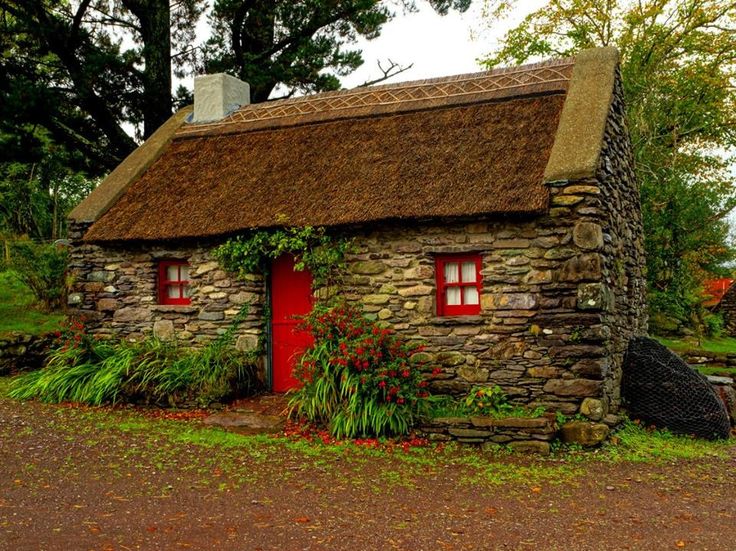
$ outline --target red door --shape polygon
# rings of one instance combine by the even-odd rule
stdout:
[[[290,255],[283,255],[273,262],[271,274],[272,330],[272,389],[276,392],[284,392],[297,386],[298,382],[292,374],[295,363],[306,348],[312,344],[312,338],[308,332],[296,330],[300,321],[298,317],[309,313],[312,307],[312,277],[308,270],[294,271],[294,258]]]

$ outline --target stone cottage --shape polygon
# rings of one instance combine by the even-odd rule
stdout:
[[[328,93],[250,105],[247,84],[222,74],[195,79],[195,107],[178,112],[124,161],[71,213],[72,265],[76,281],[69,305],[89,317],[92,332],[135,339],[151,333],[190,344],[206,341],[225,329],[244,303],[251,303],[249,316],[239,328],[238,346],[248,348],[265,341],[264,378],[276,392],[290,386],[290,369],[300,341],[294,338],[292,317],[311,303],[310,274],[294,271],[291,258],[277,259],[267,281],[260,273],[241,281],[220,268],[210,253],[223,239],[251,229],[301,225],[322,226],[356,240],[343,294],[409,338],[423,338],[430,362],[443,370],[431,383],[434,392],[461,394],[474,385],[498,384],[517,402],[542,405],[570,414],[583,410],[598,419],[619,409],[622,359],[630,337],[646,333],[640,205],[624,111],[616,50],[608,48],[585,51],[573,58],[457,76]],[[263,314],[266,303],[274,313],[266,325]]]

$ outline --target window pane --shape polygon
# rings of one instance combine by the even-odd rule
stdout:
[[[454,305],[461,305],[461,289],[457,287],[451,288],[446,288],[446,304],[451,306]]]
[[[180,298],[179,287],[178,285],[168,285],[167,288],[167,297],[170,298]]]
[[[468,287],[463,287],[463,292],[464,304],[469,305],[477,305],[479,302],[479,295],[478,291],[476,287]]]
[[[454,262],[445,264],[444,271],[445,283],[455,283],[459,282],[459,268],[458,263]]]
[[[178,281],[179,279],[178,272],[179,268],[180,267],[175,265],[173,266],[167,266],[166,273],[166,277],[168,281]]]
[[[181,266],[180,267],[180,276],[181,280],[188,281],[189,279],[189,273],[190,267],[187,265],[183,265]]]
[[[476,282],[476,266],[475,262],[463,262],[462,267],[462,282]]]
[[[183,297],[188,298],[191,296],[190,291],[190,286],[188,285],[183,285]]]

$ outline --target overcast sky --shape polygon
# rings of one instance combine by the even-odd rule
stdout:
[[[490,30],[482,16],[483,0],[476,0],[465,14],[453,12],[441,17],[429,6],[428,2],[419,0],[417,4],[419,9],[416,13],[401,14],[384,26],[381,35],[372,41],[361,40],[358,46],[363,52],[365,64],[354,73],[343,78],[343,86],[349,89],[381,75],[376,64],[379,59],[384,64],[389,58],[403,66],[413,63],[412,68],[385,82],[397,82],[479,71],[478,59],[492,50],[495,43],[507,30],[519,22],[526,15],[545,3],[541,0],[525,0],[522,8],[517,9],[508,20]]]

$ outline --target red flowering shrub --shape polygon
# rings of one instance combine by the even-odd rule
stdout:
[[[304,319],[303,328],[312,334],[315,342],[303,355],[295,370],[295,376],[303,383],[289,402],[293,411],[311,421],[326,423],[334,437],[362,437],[403,434],[409,431],[420,406],[428,396],[427,383],[422,376],[418,365],[410,361],[410,356],[421,349],[421,345],[405,342],[393,330],[382,328],[364,316],[358,307],[345,303],[334,306],[318,306]]]

